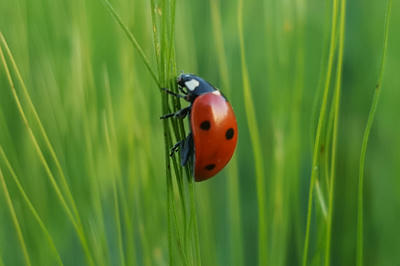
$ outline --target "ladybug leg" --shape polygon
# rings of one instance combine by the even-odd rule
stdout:
[[[183,87],[178,85],[178,89],[184,94],[187,95],[188,94],[183,88]]]
[[[184,166],[185,166],[194,153],[194,146],[192,134],[191,132],[185,139],[181,145],[180,153],[181,157],[181,165]]]
[[[191,132],[184,140],[180,141],[174,145],[171,149],[170,156],[174,156],[172,155],[179,150],[180,151],[181,163],[182,166],[185,166],[194,153],[194,146],[192,134]]]
[[[178,151],[181,147],[184,141],[185,140],[181,140],[172,147],[170,152],[170,156],[173,156],[174,153]]]
[[[187,100],[187,96],[185,95],[179,94],[167,89],[168,88],[162,88],[162,90],[168,94],[169,94],[176,97],[185,99],[186,100]]]
[[[185,118],[190,111],[191,110],[191,106],[187,106],[189,107],[186,107],[182,109],[177,111],[177,112],[164,115],[160,117],[160,119],[164,119],[172,117],[180,118],[181,119]]]

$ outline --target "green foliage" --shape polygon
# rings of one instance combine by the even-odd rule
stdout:
[[[0,265],[340,265],[393,265],[400,260],[396,214],[400,212],[399,152],[400,146],[398,115],[399,81],[398,77],[400,37],[392,30],[400,25],[399,6],[395,1],[391,17],[391,1],[300,0],[280,1],[245,1],[107,0],[35,1],[0,1]],[[226,168],[213,179],[194,184],[191,167],[181,168],[178,154],[169,157],[169,149],[189,132],[187,123],[176,119],[160,120],[160,115],[180,109],[185,103],[164,93],[161,87],[176,91],[175,78],[182,71],[198,74],[220,88],[233,105],[238,120],[239,140],[236,153]]]

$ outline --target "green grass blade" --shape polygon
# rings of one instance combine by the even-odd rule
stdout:
[[[1,167],[0,168],[0,182],[2,186],[4,194],[11,216],[14,226],[17,232],[18,239],[20,243],[25,261],[25,264],[29,266],[32,265],[31,262],[26,245],[22,232],[19,221],[14,208],[11,197],[10,197],[6,183],[2,172]]]
[[[25,125],[34,144],[36,150],[44,166],[52,184],[55,189],[56,193],[61,201],[62,204],[69,209],[65,209],[68,215],[71,215],[71,221],[76,229],[82,244],[87,260],[91,266],[93,263],[93,259],[88,246],[78,209],[61,166],[60,162],[50,141],[30,96],[21,74],[8,45],[2,33],[0,31],[0,39],[3,44],[17,77],[29,107],[32,112],[47,146],[54,161],[60,177],[63,188],[72,207],[72,213],[69,208],[67,202],[62,194],[48,165],[45,159],[34,134],[25,115],[10,74],[5,59],[3,59],[3,64],[6,69],[7,75],[12,91],[13,96],[16,102],[17,106]]]
[[[321,210],[324,218],[326,219],[328,215],[328,213],[325,201],[321,187],[320,183],[318,179],[316,179],[315,182],[315,188],[317,195],[318,201],[320,204]]]
[[[312,212],[313,196],[314,188],[318,171],[319,152],[320,148],[321,135],[322,129],[325,123],[325,118],[328,98],[331,78],[332,72],[333,61],[335,52],[336,40],[337,12],[338,0],[333,0],[332,19],[331,32],[329,53],[327,69],[325,84],[321,107],[318,122],[314,145],[313,156],[312,161],[311,174],[309,188],[309,193],[307,213],[306,231],[305,236],[303,252],[303,256],[302,265],[306,266],[308,262],[308,255],[310,232],[311,216]]]
[[[191,220],[193,220],[193,230],[192,230],[194,245],[195,259],[193,265],[201,265],[201,258],[199,240],[199,233],[198,228],[197,215],[195,197],[195,187],[193,179],[189,182],[189,191],[191,207]]]
[[[168,121],[163,121],[166,164],[167,192],[168,232],[169,254],[170,264],[173,264],[174,244],[176,243],[177,249],[185,265],[195,265],[200,264],[200,252],[198,240],[197,218],[194,199],[194,191],[190,190],[190,183],[192,179],[190,168],[186,167],[185,171],[189,181],[189,192],[185,193],[184,179],[182,169],[178,161],[178,156],[169,157],[169,150],[176,141],[180,141],[186,136],[183,121],[179,121],[172,119]],[[175,51],[175,0],[169,1],[161,0],[157,7],[154,1],[151,1],[152,10],[153,34],[153,40],[156,52],[160,81],[160,86],[167,87],[176,90],[175,78],[176,74]],[[168,113],[180,109],[180,100],[169,96],[162,92],[162,107],[163,113]],[[174,183],[172,169],[174,170],[176,182],[178,186],[179,198],[181,209],[175,208]],[[182,214],[182,222],[178,215],[180,211]],[[157,25],[158,20],[160,24],[159,31]],[[189,212],[185,210],[188,205]],[[187,212],[190,216],[188,220],[187,216]],[[171,103],[173,108],[169,108]],[[188,193],[190,198],[186,198]],[[183,228],[183,235],[181,231]]]
[[[323,90],[324,84],[325,75],[325,71],[324,67],[327,63],[328,59],[328,52],[330,40],[329,28],[331,19],[329,16],[331,10],[328,8],[331,0],[325,0],[327,8],[326,6],[324,15],[325,19],[324,24],[324,36],[322,44],[323,48],[321,55],[322,54],[320,61],[319,70],[319,75],[318,79],[317,90],[313,98],[311,121],[310,126],[311,126],[310,130],[311,134],[310,133],[311,143],[314,143],[315,137],[316,129],[319,105]]]
[[[118,141],[114,115],[114,110],[112,102],[110,82],[109,81],[108,73],[105,70],[105,82],[107,105],[107,109],[108,118],[105,116],[104,120],[106,124],[106,141],[109,146],[109,150],[111,157],[110,162],[114,163],[116,177],[115,188],[113,186],[113,190],[115,189],[115,196],[119,194],[120,203],[121,207],[121,216],[123,216],[124,226],[129,236],[125,238],[131,240],[131,242],[134,242],[130,235],[134,232],[132,224],[133,223],[127,201],[126,192],[124,187],[122,178],[120,162],[120,158],[117,147]],[[135,260],[134,249],[128,250],[128,243],[125,249],[127,254],[126,258],[124,254],[120,254],[121,258],[125,258],[126,264],[128,264],[128,257],[132,255],[132,261]],[[118,200],[118,196],[115,199],[115,205],[119,207]],[[122,233],[121,235],[121,245],[122,243]],[[134,248],[134,243],[130,243],[131,244]]]
[[[2,49],[0,45],[0,57],[3,64],[13,97],[16,103],[19,112],[37,153],[39,157],[40,162],[42,163],[44,168],[55,191],[55,192],[75,229],[78,235],[85,253],[87,260],[90,265],[94,265],[93,259],[90,253],[86,238],[85,238],[83,229],[81,224],[76,221],[75,217],[72,212],[68,206],[66,201],[53,175],[41,149],[28,121],[18,96],[6,61]],[[0,37],[3,41],[5,40],[0,32]]]
[[[112,188],[113,192],[114,208],[115,222],[116,226],[118,247],[120,259],[120,265],[125,265],[125,260],[124,249],[122,233],[121,224],[120,212],[117,187],[116,182],[117,184],[117,182],[115,174],[113,174]],[[104,114],[104,127],[107,146],[110,158],[111,161],[115,156],[115,155],[112,150],[110,138],[109,127],[106,117],[106,114]]]
[[[237,161],[237,157],[233,156],[229,164],[228,169],[229,180],[227,189],[228,193],[228,196],[230,220],[231,252],[231,265],[243,265],[243,252],[240,207],[240,200],[239,181]],[[229,78],[229,73],[222,28],[222,22],[220,8],[220,1],[216,0],[209,0],[212,23],[213,35],[215,42],[218,59],[219,73],[221,76],[223,90],[228,96],[232,94],[232,90]]]
[[[150,2],[152,23],[153,29],[153,41],[154,51],[156,59],[157,66],[159,77],[161,74],[161,65],[160,58],[161,60],[160,49],[159,32],[159,28],[157,24],[157,18],[156,20],[157,15],[156,13],[157,11],[155,5],[155,0],[151,0]]]
[[[60,176],[62,186],[72,206],[73,211],[78,223],[82,228],[80,216],[67,181],[58,158],[46,132],[38,114],[27,89],[24,81],[21,75],[18,67],[11,52],[5,39],[2,33],[0,31],[0,39],[2,42],[16,74],[19,82],[21,84],[22,90],[36,121],[39,126],[41,134],[45,141],[46,145],[49,150],[52,157],[55,163]],[[17,94],[13,92],[14,96],[17,97]]]
[[[356,246],[357,255],[356,266],[363,266],[363,195],[365,163],[366,154],[369,136],[371,131],[381,92],[384,70],[386,59],[388,41],[389,33],[389,25],[391,14],[392,4],[392,0],[388,0],[385,18],[384,34],[384,38],[382,55],[377,83],[375,87],[374,93],[370,110],[366,126],[363,137],[360,157],[359,178],[358,188],[357,225],[357,248]]]
[[[106,7],[108,11],[120,26],[128,38],[135,48],[139,53],[145,65],[158,87],[160,87],[160,83],[155,73],[151,67],[148,59],[143,50],[132,33],[125,24],[115,10],[111,4],[108,0],[102,0]]]
[[[17,187],[26,203],[27,204],[29,209],[42,230],[46,236],[48,242],[56,258],[59,265],[63,265],[60,255],[55,245],[54,241],[49,232],[32,203],[25,191],[10,163],[1,145],[0,146],[0,154],[12,177],[17,186]]]
[[[264,166],[262,158],[261,144],[254,106],[252,98],[248,70],[246,64],[243,30],[243,0],[239,0],[238,5],[238,26],[240,46],[241,66],[243,85],[243,92],[246,114],[251,140],[254,159],[255,163],[258,211],[258,265],[267,265],[267,255],[268,251],[267,246],[267,228],[265,194]]]
[[[341,88],[342,74],[343,60],[344,46],[345,32],[346,10],[346,0],[341,0],[341,9],[339,29],[339,44],[337,64],[336,71],[336,79],[334,100],[334,120],[333,127],[332,144],[332,148],[330,170],[329,199],[328,213],[327,226],[327,232],[325,250],[325,266],[330,266],[330,261],[331,233],[332,223],[334,196],[335,175],[336,165],[336,150],[338,134],[339,112],[340,102]]]
[[[222,29],[221,15],[220,8],[220,0],[213,1],[215,0],[209,0],[211,15],[212,23],[213,35],[215,42],[218,59],[218,63],[219,71],[224,86],[223,90],[229,92],[227,93],[232,93],[230,84],[229,79],[229,73],[227,59],[225,50],[224,39],[224,35]]]

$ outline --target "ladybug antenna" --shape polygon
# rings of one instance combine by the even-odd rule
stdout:
[[[183,76],[185,75],[183,71],[182,70],[178,76],[177,75],[176,82],[179,83],[181,81]]]
[[[185,74],[186,73],[182,70],[180,70],[179,75],[177,77],[177,81],[181,80],[182,78]]]

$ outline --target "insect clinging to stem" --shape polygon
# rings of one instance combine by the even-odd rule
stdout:
[[[236,147],[238,135],[238,129],[235,115],[231,106],[226,97],[217,89],[212,85],[203,79],[195,75],[182,73],[177,78],[178,89],[183,94],[179,94],[164,88],[165,92],[176,97],[182,98],[190,103],[189,106],[183,108],[174,113],[163,115],[161,119],[171,118],[172,117],[182,119],[189,115],[190,132],[186,138],[180,141],[171,148],[171,155],[180,149],[181,161],[181,165],[185,166],[189,161],[193,162],[195,181],[203,181],[213,176],[223,169],[232,157]]]

